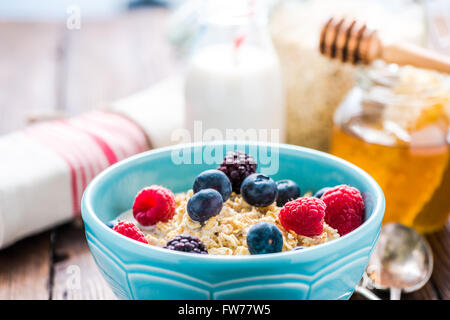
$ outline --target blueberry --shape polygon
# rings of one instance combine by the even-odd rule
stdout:
[[[251,254],[263,254],[281,252],[283,244],[283,240],[281,231],[277,228],[275,224],[266,222],[259,222],[251,227],[247,235],[247,245],[249,250]]]
[[[276,200],[277,196],[277,186],[275,182],[268,176],[263,174],[255,173],[248,176],[243,182],[241,186],[241,194],[245,201],[251,205],[258,207],[263,207],[267,206],[271,204]]]
[[[193,195],[189,200],[187,206],[187,211],[190,217],[193,221],[202,222],[206,221],[212,217],[218,215],[222,208],[223,203],[222,196],[219,192],[213,189],[204,189]]]
[[[118,220],[116,219],[109,221],[105,223],[107,227],[111,228],[112,230],[114,227],[118,222]]]
[[[228,200],[231,194],[232,190],[232,186],[230,181],[228,177],[221,171],[214,169],[210,170],[206,170],[197,176],[194,182],[193,188],[194,194],[201,190],[210,188],[218,191],[221,195],[224,201]]]
[[[294,181],[285,179],[287,180],[281,180],[276,182],[278,191],[277,202],[277,206],[282,207],[286,203],[292,200],[294,200],[300,197],[300,189],[296,183]]]
[[[314,197],[318,198],[320,199],[324,193],[328,191],[328,190],[332,188],[329,187],[325,187],[317,191],[314,195]]]

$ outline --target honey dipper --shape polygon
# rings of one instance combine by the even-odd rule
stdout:
[[[378,35],[377,31],[369,29],[365,23],[352,19],[331,17],[326,23],[321,30],[319,48],[321,53],[331,58],[335,58],[343,62],[369,64],[376,59],[380,59],[388,63],[393,63],[401,65],[412,65],[420,68],[431,69],[446,73],[450,73],[450,57],[417,46],[406,44],[383,44]]]

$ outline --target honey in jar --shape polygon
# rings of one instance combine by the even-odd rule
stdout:
[[[331,152],[336,155],[353,163],[367,172],[378,182],[386,197],[386,210],[383,223],[398,222],[411,227],[422,233],[433,232],[443,227],[447,221],[450,210],[450,165],[449,142],[449,117],[450,95],[448,87],[448,77],[438,73],[410,67],[400,67],[379,62],[371,67],[361,70],[356,86],[348,94],[335,113]]]

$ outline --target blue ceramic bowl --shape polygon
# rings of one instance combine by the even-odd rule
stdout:
[[[82,213],[88,243],[93,256],[104,277],[119,298],[130,299],[348,299],[361,278],[379,234],[385,206],[384,196],[379,186],[370,176],[356,166],[328,154],[296,146],[247,143],[216,143],[203,145],[197,144],[181,145],[145,152],[115,164],[97,176],[86,189],[82,202]],[[271,176],[276,180],[289,178],[297,182],[303,191],[316,191],[322,187],[346,184],[356,187],[364,194],[366,208],[366,220],[359,228],[336,240],[320,245],[300,250],[264,255],[238,256],[198,255],[172,251],[143,244],[125,237],[108,228],[105,224],[132,206],[135,195],[142,187],[157,184],[170,188],[174,193],[183,192],[191,188],[196,175],[204,170],[217,167],[215,163],[175,165],[181,152],[194,163],[199,163],[198,158],[215,150],[219,160],[224,151],[238,147],[258,157],[257,161],[261,170],[268,170],[267,157],[262,156],[268,149],[271,159],[279,159],[279,170]]]

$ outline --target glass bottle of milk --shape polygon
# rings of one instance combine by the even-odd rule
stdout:
[[[258,140],[275,142],[284,140],[284,96],[279,63],[267,28],[267,11],[265,7],[257,6],[257,1],[230,0],[208,1],[203,13],[201,28],[198,35],[196,45],[187,68],[185,80],[186,125],[195,141],[199,139],[199,133],[203,140],[222,139]]]

